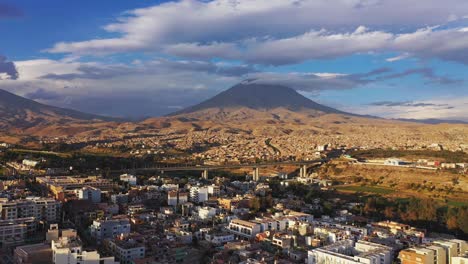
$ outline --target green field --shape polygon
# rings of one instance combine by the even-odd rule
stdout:
[[[449,200],[447,203],[448,206],[458,207],[462,207],[467,206],[468,208],[468,201],[459,201]]]
[[[50,151],[35,150],[23,149],[11,149],[12,152],[23,153],[30,154],[45,155],[52,156],[65,157],[69,157],[72,155],[67,153],[62,153]]]
[[[439,160],[441,159],[447,162],[452,162],[456,163],[461,162],[468,162],[468,153],[460,151],[454,151],[456,152],[445,150],[440,151],[428,150],[403,150],[381,149],[371,149],[369,150],[358,150],[349,152],[350,155],[355,158],[389,158],[394,157],[419,158],[426,158]]]
[[[395,192],[395,190],[390,189],[386,188],[369,186],[337,186],[336,188],[339,190],[348,191],[361,192],[366,193],[385,194],[390,194]]]

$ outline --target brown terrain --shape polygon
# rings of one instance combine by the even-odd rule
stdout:
[[[432,198],[454,204],[461,204],[468,205],[468,175],[464,174],[459,174],[445,170],[433,170],[388,166],[384,166],[357,164],[344,161],[334,161],[320,168],[319,177],[338,181],[344,183],[336,188],[344,192],[376,194],[397,198],[417,197],[422,198]]]
[[[31,142],[39,141],[68,143],[109,142],[108,146],[117,146],[122,145],[132,147],[138,144],[144,144],[153,149],[163,148],[168,144],[180,151],[189,151],[195,147],[204,146],[203,150],[198,152],[205,156],[221,158],[231,153],[241,157],[252,155],[271,157],[293,156],[305,158],[312,157],[318,145],[328,144],[334,146],[374,148],[423,149],[435,143],[441,145],[444,149],[466,151],[468,139],[468,124],[440,124],[432,125],[360,116],[347,113],[315,103],[289,88],[279,86],[245,85],[238,85],[200,104],[169,116],[152,118],[139,122],[124,122],[119,120],[48,106],[5,92],[0,93],[0,140],[13,143],[17,143],[26,138]],[[87,149],[91,151],[95,148],[93,144]],[[253,97],[251,93],[262,96]]]

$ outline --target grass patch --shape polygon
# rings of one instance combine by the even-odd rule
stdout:
[[[11,149],[11,152],[21,153],[30,154],[42,155],[51,156],[65,157],[69,157],[72,155],[68,153],[62,153],[50,151],[35,150],[23,149]]]
[[[393,157],[426,158],[438,160],[443,160],[447,162],[468,162],[468,154],[459,150],[454,152],[446,150],[439,151],[429,150],[403,150],[381,149],[372,149],[370,150],[363,150],[351,151],[349,154],[354,157],[361,158],[389,158]]]
[[[390,189],[381,187],[367,186],[337,186],[337,189],[340,190],[347,191],[362,192],[366,193],[385,194],[390,194],[395,192],[395,190]]]
[[[459,201],[449,200],[447,203],[448,206],[457,207],[462,207],[467,206],[468,208],[468,201]]]

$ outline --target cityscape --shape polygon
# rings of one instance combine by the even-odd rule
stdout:
[[[401,264],[468,264],[468,78],[466,74],[468,47],[468,4],[463,0],[327,0],[101,0],[60,1],[0,0],[0,151],[0,264]]]

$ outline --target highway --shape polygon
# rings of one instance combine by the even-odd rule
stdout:
[[[288,165],[295,165],[299,166],[304,165],[311,165],[326,162],[328,159],[315,159],[317,160],[303,161],[296,161],[274,162],[263,163],[249,164],[235,164],[217,165],[209,166],[211,165],[189,166],[175,166],[157,167],[141,168],[137,168],[121,170],[111,170],[110,173],[119,173],[145,171],[198,171],[209,171],[226,169],[249,168],[262,168],[275,166]]]

